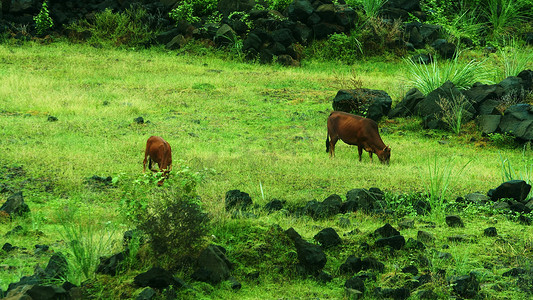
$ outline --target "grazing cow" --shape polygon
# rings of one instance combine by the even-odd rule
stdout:
[[[143,172],[147,171],[146,170],[146,164],[148,159],[148,166],[149,170],[156,172],[158,171],[152,169],[152,161],[158,164],[160,171],[163,172],[163,179],[157,184],[162,185],[164,178],[167,178],[170,171],[172,167],[172,159],[171,148],[168,142],[166,142],[163,138],[156,136],[152,136],[147,140],[145,152],[145,157],[143,163]]]
[[[389,164],[391,152],[391,148],[384,144],[379,134],[378,127],[375,121],[360,116],[338,111],[334,111],[329,115],[327,122],[327,127],[326,152],[329,152],[331,157],[335,155],[335,144],[340,139],[350,145],[358,145],[359,160],[360,162],[363,149],[368,152],[371,160],[372,160],[372,154],[375,153],[383,164]]]

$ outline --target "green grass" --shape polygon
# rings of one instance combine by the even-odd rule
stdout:
[[[386,90],[396,103],[410,87],[401,82],[405,72],[399,62],[363,61],[351,66],[319,62],[305,62],[301,68],[285,68],[275,65],[245,64],[208,55],[198,56],[155,49],[136,51],[95,49],[87,46],[60,43],[44,45],[28,43],[21,46],[0,45],[0,135],[0,168],[6,176],[11,166],[22,166],[25,175],[1,177],[9,186],[22,189],[32,212],[30,218],[0,222],[0,232],[2,236],[20,222],[31,234],[6,238],[5,242],[32,250],[35,244],[50,244],[55,251],[68,251],[58,232],[60,212],[73,203],[90,205],[90,216],[103,223],[109,221],[125,229],[130,225],[121,213],[120,204],[124,187],[140,177],[145,143],[150,135],[163,136],[172,146],[174,164],[190,167],[192,172],[205,172],[204,181],[197,186],[202,205],[211,216],[213,241],[227,248],[229,259],[238,264],[232,274],[244,283],[242,290],[235,292],[224,283],[214,288],[206,284],[191,282],[198,290],[183,293],[192,299],[203,298],[244,299],[292,297],[343,298],[345,277],[336,276],[338,268],[350,254],[365,255],[358,249],[362,242],[374,243],[369,233],[389,222],[395,227],[400,220],[396,217],[353,213],[346,216],[353,223],[349,229],[338,226],[338,218],[317,221],[307,217],[297,218],[280,212],[270,215],[255,207],[256,220],[233,220],[224,210],[224,195],[228,190],[237,189],[249,193],[256,205],[262,206],[274,198],[286,200],[288,206],[301,206],[313,199],[321,201],[335,192],[343,198],[350,189],[377,187],[389,193],[423,193],[427,167],[434,157],[453,160],[458,167],[470,162],[446,193],[449,201],[474,191],[485,193],[501,183],[500,153],[514,162],[522,157],[520,149],[496,149],[471,128],[458,135],[435,131],[423,132],[418,119],[403,119],[381,122],[383,141],[392,148],[391,166],[371,163],[367,155],[358,163],[356,147],[338,143],[336,157],[331,159],[325,151],[326,123],[333,98],[355,71],[363,87]],[[531,255],[533,228],[517,224],[502,214],[473,210],[464,210],[467,227],[451,231],[476,236],[477,243],[451,245],[462,270],[482,268],[484,262],[492,262],[496,279],[486,279],[487,284],[506,283],[499,276],[525,255]],[[334,227],[345,241],[340,248],[328,251],[327,272],[335,275],[334,281],[325,285],[292,274],[286,280],[261,257],[256,257],[254,245],[271,243],[266,232],[276,223],[284,230],[293,227],[309,242],[321,228]],[[96,276],[89,285],[96,296],[117,299],[122,292],[132,296],[139,292],[130,282],[142,270],[129,270],[115,278]],[[0,253],[0,259],[16,266],[14,271],[0,270],[0,288],[4,289],[22,275],[31,275],[36,262],[45,266],[48,256],[25,258],[24,251],[13,254]],[[386,263],[386,270],[376,285],[395,288],[395,271],[414,259],[404,250],[397,255],[386,250],[373,250],[373,256]],[[402,231],[403,236],[416,238],[417,230],[428,230],[438,237],[435,249],[441,250],[451,229],[439,221],[434,228],[426,229],[429,216],[416,216],[416,227]],[[503,244],[495,247],[500,260],[493,255],[494,240],[482,236],[482,229],[495,225],[505,240],[514,242],[513,246]],[[118,177],[116,188],[97,189],[87,184],[86,179],[94,175]],[[293,257],[280,244],[274,244],[270,255],[280,255],[280,263],[290,270]],[[247,281],[244,275],[255,269],[262,273],[260,282]],[[442,295],[449,295],[449,288],[432,283],[432,287]],[[503,298],[497,290],[481,288],[492,298]],[[513,289],[510,295],[519,299],[526,294]],[[452,274],[457,265],[447,263],[442,265]],[[149,123],[137,124],[133,120],[140,116]],[[188,280],[190,273],[185,269],[179,276]],[[355,229],[361,230],[352,236],[341,235]],[[473,135],[481,142],[477,144],[468,142]],[[48,116],[58,117],[56,122],[47,121]],[[10,194],[2,193],[1,204]]]

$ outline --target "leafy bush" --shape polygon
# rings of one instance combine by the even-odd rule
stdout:
[[[131,224],[144,232],[148,237],[153,250],[158,255],[164,254],[169,261],[176,263],[181,261],[185,256],[193,254],[195,250],[202,246],[202,242],[206,236],[208,231],[207,227],[209,220],[207,215],[202,211],[196,190],[197,185],[202,181],[207,171],[197,172],[192,172],[189,167],[185,166],[182,161],[175,161],[173,169],[169,174],[169,178],[165,179],[162,187],[156,184],[161,180],[162,173],[156,173],[142,174],[132,181],[124,179],[118,179],[124,190],[122,197],[120,210],[123,215]]]
[[[382,55],[388,53],[392,53],[396,55],[400,55],[405,54],[406,50],[402,35],[403,33],[402,24],[399,19],[392,22],[386,22],[380,18],[369,18],[361,27],[357,32],[356,36],[365,52],[364,54],[368,56],[373,56]]]
[[[276,10],[280,12],[282,12],[294,1],[292,0],[265,0],[265,5],[267,9],[272,10]]]
[[[144,220],[139,226],[142,231],[148,235],[151,246],[156,254],[166,256],[171,262],[180,262],[188,256],[192,256],[195,252],[202,247],[208,232],[208,225],[209,219],[206,213],[202,212],[198,199],[194,198],[189,195],[177,192],[176,194],[170,193],[163,193],[162,197],[149,205],[148,213]]]
[[[48,30],[53,26],[53,21],[49,14],[48,8],[47,5],[47,0],[43,1],[41,9],[37,16],[34,16],[33,19],[35,21],[36,25],[36,29],[38,34],[42,34]]]
[[[123,46],[130,47],[145,46],[150,43],[159,30],[159,28],[150,22],[152,18],[145,9],[141,7],[133,7],[133,6],[123,12],[114,13],[109,8],[101,12],[95,14],[94,20],[90,21],[83,19],[66,27],[71,31],[70,37],[75,40],[79,39],[83,40],[87,33],[89,34],[87,41],[89,44],[103,46]]]
[[[182,21],[186,21],[192,23],[200,22],[201,17],[207,17],[219,14],[218,13],[217,8],[218,0],[185,0],[180,2],[178,6],[170,11],[169,14],[170,18],[177,22]]]
[[[347,35],[343,33],[337,34],[332,34],[327,40],[313,42],[310,47],[305,48],[306,56],[321,60],[337,60],[349,64],[353,64],[358,58],[362,56],[362,46],[356,36],[353,34]]]

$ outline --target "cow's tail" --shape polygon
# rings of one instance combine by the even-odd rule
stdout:
[[[152,170],[152,160],[150,156],[148,158],[148,164],[149,170]]]
[[[326,144],[326,153],[329,153],[330,149],[330,143],[329,136],[329,132],[327,133]]]

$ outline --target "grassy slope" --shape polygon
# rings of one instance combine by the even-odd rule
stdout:
[[[519,150],[503,150],[460,142],[465,139],[450,137],[449,143],[441,144],[442,132],[426,135],[408,120],[381,124],[388,129],[381,136],[392,148],[391,166],[387,167],[375,162],[371,164],[366,153],[361,164],[357,160],[356,148],[339,143],[334,160],[325,153],[326,119],[331,109],[331,101],[339,88],[350,88],[345,84],[352,75],[350,66],[321,63],[310,63],[300,68],[285,68],[228,62],[210,57],[197,57],[152,50],[132,52],[58,44],[42,46],[29,44],[21,47],[0,45],[0,119],[2,164],[21,164],[30,176],[47,179],[56,191],[50,196],[39,192],[25,195],[34,213],[44,216],[36,226],[43,231],[55,225],[54,212],[67,202],[79,203],[96,202],[92,210],[104,220],[117,220],[116,196],[105,197],[87,190],[83,181],[92,175],[133,177],[141,171],[145,140],[151,135],[161,135],[172,145],[174,165],[185,164],[196,170],[213,169],[198,191],[206,208],[222,228],[236,227],[223,211],[225,192],[234,188],[248,192],[256,204],[263,205],[272,198],[284,199],[293,204],[302,204],[311,199],[322,200],[333,192],[343,196],[349,189],[378,187],[386,191],[401,192],[423,191],[423,182],[428,181],[427,166],[437,156],[442,163],[453,159],[455,167],[471,162],[451,190],[452,197],[476,191],[484,193],[501,182],[499,152],[517,162],[522,155]],[[404,71],[399,64],[370,61],[352,67],[365,88],[385,89],[397,102],[407,89],[401,81]],[[278,223],[285,229],[292,226],[309,240],[320,228],[337,225],[281,216],[262,216],[256,222],[265,226]],[[354,214],[352,222],[366,234],[388,221],[394,225],[398,220],[382,220]],[[291,282],[287,297],[297,294],[306,297],[322,291],[314,282]],[[503,233],[515,237],[515,225],[502,218]],[[328,289],[334,298],[339,296],[343,282],[337,280]],[[279,286],[267,282],[261,288],[271,292],[273,297],[279,297]],[[469,230],[477,235],[491,222],[482,220]],[[491,247],[489,240],[470,251],[467,246],[464,255],[474,255],[483,247]],[[248,285],[241,293],[253,298],[258,291]],[[329,263],[332,272],[346,257],[342,256]],[[140,116],[150,123],[142,125],[134,124],[133,119]],[[9,224],[0,224],[2,235],[13,227]],[[519,230],[533,236],[532,228],[520,226]],[[47,115],[57,116],[58,122],[47,122]],[[18,241],[32,248],[35,240]],[[406,232],[406,237],[416,237],[416,230]],[[447,228],[440,226],[434,232],[447,233]],[[43,242],[57,238],[51,233]],[[8,282],[2,281],[0,286],[5,289]],[[9,195],[1,194],[0,202]],[[266,198],[262,199],[260,184]]]

